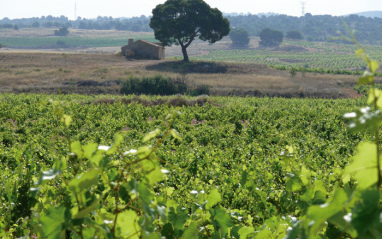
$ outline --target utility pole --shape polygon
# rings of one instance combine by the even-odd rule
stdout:
[[[305,14],[305,3],[307,3],[302,1],[300,2],[302,6],[302,15],[304,18]]]
[[[76,22],[77,18],[77,3],[75,0],[75,6],[74,19]]]
[[[302,8],[302,19],[303,17],[301,24],[301,32],[302,30],[305,25],[305,7],[306,1],[300,1]]]

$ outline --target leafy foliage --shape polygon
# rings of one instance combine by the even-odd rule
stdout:
[[[259,35],[260,36],[260,40],[259,44],[263,46],[273,46],[281,44],[283,40],[283,33],[280,31],[268,28],[266,28],[262,30]]]
[[[185,62],[189,62],[189,60],[186,48],[192,43],[195,38],[212,43],[214,43],[220,40],[229,34],[230,28],[229,22],[218,9],[212,8],[202,0],[167,0],[164,4],[160,4],[155,7],[152,12],[153,16],[150,20],[150,27],[154,30],[155,38],[164,44],[164,46],[169,46],[175,43],[181,46]]]
[[[186,84],[179,83],[175,83],[171,78],[166,78],[160,75],[152,77],[148,77],[140,78],[132,77],[122,82],[121,93],[124,94],[137,94],[160,95],[168,95],[181,94],[187,92],[187,88]]]
[[[376,238],[382,237],[381,175],[379,128],[381,121],[381,92],[374,88],[374,77],[380,66],[361,49],[356,54],[367,62],[367,70],[359,80],[358,84],[371,84],[368,99],[351,100],[287,99],[264,98],[260,99],[218,98],[220,106],[206,105],[202,107],[181,108],[182,114],[177,113],[180,108],[158,107],[145,107],[139,104],[119,105],[92,104],[93,96],[0,95],[1,141],[1,200],[0,237],[7,238],[26,236],[48,238],[66,237],[79,238],[234,238]],[[372,106],[348,113],[352,109],[360,107],[366,103]],[[349,131],[343,127],[343,117],[347,120]],[[186,133],[182,138],[178,131]],[[359,143],[365,140],[375,141]]]
[[[297,30],[290,30],[292,31],[288,31],[286,35],[286,38],[292,40],[302,40],[303,38],[302,33]]]
[[[54,33],[55,36],[67,36],[69,33],[69,29],[68,31],[67,27],[61,27],[63,28],[59,28],[59,30],[55,30]]]
[[[238,46],[247,46],[250,41],[248,32],[244,29],[240,28],[234,28],[230,30],[230,35],[229,35],[233,43],[233,45]]]

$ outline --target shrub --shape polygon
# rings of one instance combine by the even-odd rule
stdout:
[[[298,69],[294,67],[293,66],[290,70],[290,74],[293,78],[294,77],[297,75]]]
[[[123,94],[137,94],[160,95],[171,95],[175,94],[184,93],[187,91],[187,85],[180,83],[175,84],[171,78],[166,78],[160,75],[152,77],[144,77],[140,79],[135,77],[131,77],[122,83],[121,92]]]
[[[195,88],[197,89],[192,90],[190,93],[190,95],[194,96],[203,95],[209,95],[209,86],[205,85],[200,85]]]
[[[62,46],[66,44],[65,41],[59,40],[56,42],[57,45]]]
[[[69,33],[69,29],[68,31],[67,27],[61,27],[63,28],[59,28],[59,30],[55,30],[54,33],[55,36],[67,36]]]

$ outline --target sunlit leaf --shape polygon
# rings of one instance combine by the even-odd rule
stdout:
[[[240,228],[238,232],[240,236],[240,239],[247,239],[247,235],[249,235],[249,234],[254,232],[254,228],[252,227],[244,227]]]
[[[171,129],[170,132],[173,137],[179,140],[182,140],[182,138],[178,132],[174,129]]]
[[[308,208],[307,215],[308,220],[309,218],[310,224],[310,228],[312,231],[312,233],[316,233],[322,224],[329,218],[342,211],[343,209],[342,205],[349,199],[343,189],[337,189],[331,201],[325,204],[312,206]]]
[[[373,61],[373,60],[369,62],[368,65],[368,66],[372,73],[376,73],[376,72],[380,67],[378,61]]]
[[[222,200],[221,196],[218,190],[218,188],[217,190],[216,188],[212,190],[209,194],[207,198],[207,200],[206,209],[210,209],[211,208],[215,205]]]
[[[62,122],[67,126],[65,127],[69,127],[72,122],[72,117],[68,115],[65,115],[65,113],[62,117]]]
[[[372,83],[374,79],[374,74],[369,72],[370,71],[365,71],[362,76],[358,79],[358,85],[364,85]]]
[[[73,143],[72,141],[71,147],[71,151],[78,156],[78,158],[82,159],[81,158],[83,157],[83,153],[81,143],[78,141],[74,141]]]
[[[197,226],[197,222],[193,221],[184,232],[182,236],[182,238],[187,239],[195,239],[199,238],[199,231]]]
[[[158,129],[157,129],[153,131],[148,133],[143,139],[143,142],[146,142],[160,134],[161,131]]]
[[[378,181],[377,158],[377,149],[375,143],[366,142],[362,142],[357,147],[357,154],[351,158],[351,163],[346,167],[344,171],[344,175],[350,174],[354,175],[354,179],[358,181],[357,187],[362,189],[367,188],[374,184]]]
[[[370,104],[374,104],[375,101],[377,106],[377,107],[381,109],[382,107],[382,91],[378,89],[375,89],[371,88],[368,93],[368,98],[367,103]]]
[[[90,143],[88,144],[83,146],[83,149],[84,157],[90,160],[97,149],[98,145],[95,143]]]
[[[139,235],[141,234],[138,233],[141,229],[138,223],[139,218],[138,217],[136,212],[131,210],[128,210],[118,214],[118,216],[116,224],[119,234],[119,238],[133,238],[140,239]]]
[[[148,180],[150,185],[154,185],[154,184],[163,180],[163,175],[164,175],[161,171],[160,167],[156,166],[152,171],[145,175]]]
[[[97,183],[99,174],[99,170],[97,169],[92,169],[88,171],[76,176],[73,180],[70,181],[69,186],[70,190],[74,192],[80,192]]]

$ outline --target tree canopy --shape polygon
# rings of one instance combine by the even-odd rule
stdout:
[[[230,25],[228,20],[222,16],[222,12],[216,8],[212,8],[202,0],[167,0],[164,4],[160,4],[155,7],[152,12],[152,17],[150,21],[150,27],[154,30],[155,38],[164,44],[164,46],[169,46],[173,44],[181,45],[185,63],[189,61],[187,51],[187,47],[192,43],[195,38],[212,43],[214,43],[220,40],[230,32]]]
[[[260,42],[259,44],[263,46],[272,46],[279,45],[283,40],[283,35],[281,31],[276,30],[268,28],[264,28],[260,33]]]
[[[242,28],[233,28],[230,33],[230,37],[233,43],[233,45],[238,46],[247,46],[250,41],[250,40],[249,36],[248,31]]]
[[[296,40],[302,40],[303,38],[303,37],[300,31],[296,30],[290,30],[292,31],[288,31],[286,37],[287,39]]]

